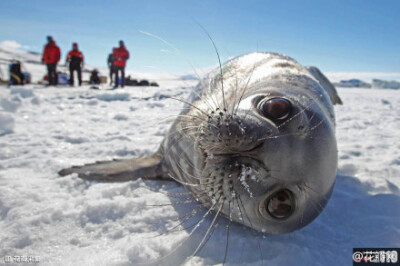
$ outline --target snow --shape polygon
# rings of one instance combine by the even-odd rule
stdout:
[[[187,97],[191,88],[176,80],[157,87],[136,87],[107,91],[61,87],[44,89],[34,85],[9,89],[1,88],[0,123],[0,258],[9,255],[36,255],[43,264],[80,265],[92,264],[105,265],[125,265],[149,262],[164,256],[163,263],[180,264],[193,253],[215,215],[207,216],[198,229],[188,237],[192,229],[169,232],[177,223],[177,219],[199,207],[195,202],[187,204],[188,197],[184,188],[174,183],[138,180],[122,183],[87,182],[73,176],[59,177],[56,172],[65,167],[102,160],[148,155],[155,151],[182,104],[159,95]],[[239,225],[231,224],[227,264],[238,264],[261,265],[261,258],[265,265],[338,265],[351,264],[352,247],[394,247],[400,245],[400,145],[398,139],[400,124],[400,92],[391,90],[359,89],[338,89],[345,105],[336,107],[339,151],[339,168],[336,185],[331,199],[323,213],[311,224],[303,229],[286,235],[263,236]],[[186,263],[192,265],[217,264],[223,261],[226,237],[226,220],[221,218],[212,236],[203,249]],[[182,197],[177,195],[185,195],[186,205]]]
[[[104,85],[98,90],[90,90],[88,85],[78,88],[31,85],[8,88],[0,86],[0,263],[4,256],[39,256],[42,265],[133,265],[150,263],[172,265],[209,265],[222,263],[226,246],[228,220],[220,218],[212,236],[198,254],[191,257],[214,218],[215,212],[209,214],[193,233],[190,225],[202,220],[208,209],[199,207],[183,187],[171,182],[137,180],[123,183],[85,182],[74,175],[59,178],[57,172],[62,168],[116,158],[129,158],[153,154],[184,104],[168,97],[187,98],[198,81],[192,80],[180,80],[164,74],[136,74],[141,77],[156,80],[161,87],[128,87],[111,91]],[[303,229],[289,234],[269,236],[260,234],[237,224],[230,224],[227,265],[351,265],[352,248],[357,247],[400,247],[400,144],[399,140],[400,118],[400,91],[390,90],[338,88],[344,105],[335,107],[339,156],[339,166],[335,188],[331,199],[322,214],[312,223]],[[40,55],[18,51],[15,43],[0,44],[0,58],[20,56],[37,81],[45,74],[45,66],[35,63]],[[188,223],[179,225],[179,218],[185,217]],[[4,74],[6,65],[2,65]]]
[[[12,133],[14,125],[14,120],[12,116],[6,113],[0,113],[0,136],[2,136],[6,134]]]
[[[256,177],[253,173],[255,170],[250,167],[246,167],[243,163],[241,166],[241,172],[238,178],[240,182],[243,187],[247,192],[248,193],[250,198],[254,197],[253,196],[253,195],[247,182],[246,178],[249,177],[250,180],[252,180],[256,181]]]

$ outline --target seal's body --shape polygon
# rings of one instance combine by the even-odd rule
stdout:
[[[252,53],[232,59],[211,73],[201,81],[191,95],[184,109],[172,126],[157,152],[153,156],[128,160],[118,160],[111,162],[104,162],[62,170],[59,174],[64,175],[76,172],[81,178],[117,181],[139,178],[167,178],[179,182],[192,192],[194,198],[217,213],[257,230],[273,234],[289,232],[301,228],[317,217],[329,199],[335,180],[337,164],[337,149],[335,135],[335,121],[333,104],[341,102],[336,90],[317,68],[306,69],[289,57],[274,53]]]

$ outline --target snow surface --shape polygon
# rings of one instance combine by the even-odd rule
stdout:
[[[138,180],[121,183],[85,182],[74,175],[59,178],[57,172],[62,168],[97,161],[148,155],[156,150],[183,104],[167,97],[187,98],[197,82],[193,80],[180,80],[165,74],[137,74],[138,77],[156,80],[161,87],[128,87],[111,91],[105,85],[99,90],[90,90],[87,85],[80,88],[28,86],[7,88],[0,85],[0,265],[5,256],[39,256],[42,265],[135,265],[148,263],[170,265],[204,265],[221,264],[224,259],[227,237],[226,230],[227,220],[220,218],[212,236],[196,256],[191,257],[215,216],[211,212],[198,227],[191,227],[208,212],[192,201],[185,188],[175,183]],[[338,89],[344,105],[336,107],[339,166],[336,185],[332,197],[323,213],[310,225],[293,233],[275,236],[262,235],[240,225],[230,224],[227,265],[351,265],[352,247],[400,247],[400,91],[367,89]],[[25,68],[33,74],[34,81],[44,76],[45,66],[38,63],[40,55],[18,51],[14,43],[0,45],[0,59],[22,59]],[[7,74],[5,61],[0,64],[3,76]],[[179,217],[189,221],[179,227]]]
[[[158,87],[133,87],[111,91],[91,90],[86,87],[81,88],[28,86],[11,88],[0,87],[0,262],[4,256],[39,256],[42,265],[136,265],[164,257],[160,264],[178,265],[184,263],[191,265],[206,265],[222,263],[226,245],[226,220],[221,218],[212,236],[204,247],[196,256],[185,262],[185,258],[193,253],[214,217],[208,215],[195,232],[188,237],[193,228],[172,232],[166,230],[178,224],[176,219],[200,208],[186,197],[186,204],[173,193],[185,193],[186,189],[174,183],[137,180],[123,183],[84,182],[75,176],[58,177],[57,173],[61,168],[102,160],[148,155],[155,151],[182,105],[166,96],[187,97],[195,81],[170,81]],[[350,265],[353,247],[400,247],[400,92],[391,90],[357,89],[338,89],[345,105],[336,107],[339,154],[339,168],[335,188],[331,199],[323,213],[311,224],[303,229],[289,234],[273,236],[263,236],[239,225],[231,224],[227,260],[227,264],[268,265]]]

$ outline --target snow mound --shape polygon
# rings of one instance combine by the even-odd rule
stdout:
[[[10,94],[16,94],[23,98],[29,98],[34,96],[33,90],[32,89],[20,88],[12,88],[10,92]]]
[[[12,99],[8,99],[0,97],[0,110],[1,110],[13,113],[16,112],[19,107],[21,103],[21,100],[17,97]]]
[[[130,101],[130,94],[128,93],[114,93],[116,94],[109,93],[105,93],[103,94],[99,94],[95,96],[98,100],[109,102],[114,101]]]
[[[122,114],[117,114],[112,118],[119,121],[124,121],[128,120],[128,117],[126,115]]]
[[[0,136],[5,136],[3,135],[9,134],[13,132],[14,124],[14,118],[9,114],[0,112]]]
[[[86,225],[88,223],[96,224],[100,224],[110,220],[111,221],[115,221],[120,219],[124,217],[127,213],[131,212],[134,207],[132,203],[124,205],[116,203],[118,202],[105,199],[102,199],[97,202],[88,204],[84,207],[82,212],[80,215],[80,221],[82,225]]]

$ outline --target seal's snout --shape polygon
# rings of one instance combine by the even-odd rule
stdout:
[[[242,110],[238,110],[234,113],[224,110],[216,110],[210,112],[206,121],[203,122],[200,126],[200,132],[199,145],[207,154],[232,154],[237,153],[239,154],[253,150],[261,145],[265,138],[273,135],[277,133],[275,126],[259,118],[259,114]],[[281,115],[274,112],[274,115]],[[283,109],[281,113],[286,112]]]

